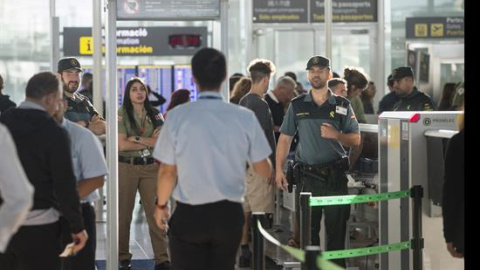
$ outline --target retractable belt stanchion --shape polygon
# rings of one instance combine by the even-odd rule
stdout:
[[[303,265],[305,266],[307,270],[320,270],[317,265],[317,259],[321,254],[321,250],[319,246],[306,246],[305,249],[305,261]]]
[[[261,219],[266,217],[264,212],[253,212],[252,215],[253,225],[252,223],[253,239],[253,269],[256,270],[264,270],[265,262],[263,237],[258,228],[259,224],[261,224]]]
[[[411,188],[411,198],[413,198],[413,238],[411,243],[413,251],[413,266],[414,270],[421,270],[423,265],[422,250],[424,246],[424,242],[422,236],[422,208],[423,188],[420,186],[415,186]]]
[[[310,199],[313,193],[307,192],[301,192],[299,201],[300,203],[300,220],[299,224],[300,230],[300,247],[303,249],[310,245],[311,233],[311,214]],[[307,270],[306,266],[302,264],[301,269],[303,270]]]
[[[310,193],[302,192],[300,195],[300,234],[301,246],[304,250],[295,248],[282,244],[276,239],[265,231],[260,222],[260,218],[254,216],[254,258],[262,258],[261,268],[264,266],[263,261],[263,240],[257,239],[259,232],[269,241],[275,245],[283,249],[296,259],[302,263],[302,270],[343,270],[345,269],[328,260],[372,255],[409,249],[413,249],[413,270],[421,270],[423,265],[422,254],[423,245],[422,230],[422,206],[423,188],[420,186],[415,186],[409,190],[375,194],[316,197],[312,197]],[[376,202],[394,199],[410,198],[410,196],[413,200],[413,238],[406,241],[378,246],[345,250],[329,251],[323,251],[320,256],[320,246],[309,246],[311,230],[310,222],[311,216],[311,207],[320,206],[353,204],[357,203]],[[262,248],[255,247],[261,245]]]

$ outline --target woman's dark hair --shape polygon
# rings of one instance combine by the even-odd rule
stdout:
[[[456,89],[456,84],[451,82],[447,83],[446,82],[443,88],[442,95],[442,96],[439,104],[437,110],[443,111],[446,110],[450,110],[452,105],[453,97],[455,93]]]
[[[356,89],[361,89],[361,90],[365,89],[368,83],[368,80],[365,74],[360,70],[354,67],[346,67],[344,70],[343,77],[347,82],[347,92],[350,94],[354,85]]]
[[[226,71],[227,69],[225,56],[219,51],[215,49],[211,48],[203,48],[198,51],[193,57],[191,61],[192,71],[194,77],[196,81],[199,86],[200,90],[211,90],[219,88],[226,77]]]
[[[171,99],[166,111],[168,111],[179,105],[187,102],[190,101],[190,91],[186,89],[179,89],[175,91],[174,91],[171,97]]]
[[[127,114],[130,125],[135,132],[139,135],[140,129],[135,120],[134,116],[133,105],[131,101],[130,94],[130,90],[133,84],[136,82],[140,83],[145,89],[146,93],[146,97],[143,104],[148,117],[149,117],[151,121],[155,126],[156,121],[155,117],[157,113],[158,114],[150,104],[148,97],[148,92],[146,85],[141,78],[133,77],[128,82],[125,88],[123,103],[122,107],[124,107]]]

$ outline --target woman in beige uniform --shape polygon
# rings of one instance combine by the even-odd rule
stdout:
[[[167,249],[166,236],[156,224],[154,218],[156,191],[156,179],[158,171],[158,165],[152,156],[153,148],[163,123],[163,115],[150,104],[145,83],[139,78],[134,77],[126,85],[123,103],[118,112],[119,118],[118,132],[119,160],[119,257],[121,270],[130,270],[132,255],[129,250],[130,228],[137,190],[139,190],[142,204],[148,224],[151,241],[154,253],[155,270],[170,269],[170,264]]]

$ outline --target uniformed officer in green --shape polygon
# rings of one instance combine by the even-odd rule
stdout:
[[[358,123],[348,100],[342,97],[334,95],[327,86],[327,82],[330,78],[330,60],[321,56],[314,56],[307,62],[308,78],[312,88],[307,93],[303,94],[292,100],[280,129],[281,134],[277,143],[276,162],[277,168],[283,168],[292,138],[298,131],[299,143],[296,149],[295,159],[300,169],[299,179],[295,179],[297,187],[297,199],[300,192],[312,192],[313,196],[347,195],[348,191],[345,172],[348,168],[348,162],[347,153],[343,146],[357,146],[361,143]],[[320,245],[319,235],[322,212],[325,211],[326,236],[326,250],[343,250],[350,209],[350,205],[342,205],[338,206],[316,207],[312,209],[311,225],[312,231],[311,245]],[[288,184],[284,172],[279,169],[276,173],[276,185],[283,190],[287,190]],[[335,262],[345,267],[345,261],[342,259]],[[297,221],[299,216],[297,206]]]
[[[430,97],[424,93],[419,91],[415,85],[414,87],[414,78],[413,71],[411,67],[398,67],[392,71],[392,77],[394,81],[394,88],[397,94],[401,99],[394,105],[393,110],[396,111],[433,111],[435,107]]]

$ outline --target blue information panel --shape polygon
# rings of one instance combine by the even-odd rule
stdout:
[[[168,102],[170,99],[173,87],[172,86],[172,66],[138,66],[138,71],[139,77],[144,80],[146,84],[150,86],[151,90],[162,95],[167,101],[162,105],[157,107],[163,114],[168,106]],[[148,96],[151,101],[158,100],[152,95]]]
[[[102,69],[102,74],[101,72],[102,80],[101,78],[102,86],[102,100],[105,100],[106,94],[106,74],[105,69]],[[93,74],[93,68],[89,66],[90,67],[84,67],[86,66],[82,67],[84,73],[89,73]],[[93,91],[95,91],[94,89]]]
[[[190,97],[192,102],[193,101],[197,100],[198,94],[198,92],[195,84],[194,83],[192,73],[191,66],[187,65],[176,65],[178,66],[174,66],[174,88],[175,90],[182,89],[186,89],[190,91],[191,93]]]
[[[124,91],[129,80],[133,77],[138,76],[154,91],[162,95],[167,101],[157,108],[164,114],[171,98],[172,92],[179,89],[188,89],[191,93],[190,97],[192,101],[197,100],[198,92],[193,80],[192,71],[190,65],[178,65],[174,66],[168,65],[141,65],[139,66],[118,66],[117,70],[118,86],[118,103],[120,107],[123,103]],[[102,97],[105,101],[106,93],[106,80],[105,71],[103,68],[102,73],[102,80],[103,86]],[[85,67],[84,72],[92,73],[93,69],[90,67]],[[151,94],[148,98],[152,101],[157,99]]]
[[[134,66],[120,66],[117,68],[118,88],[118,102],[119,106],[121,106],[123,102],[123,98],[125,89],[127,83],[132,77],[136,76],[136,67]],[[106,98],[106,73],[105,69],[102,69],[102,85],[103,83],[102,92],[102,99],[105,100]],[[85,74],[86,73],[93,73],[93,68],[89,67],[85,67],[87,68],[83,68]]]

